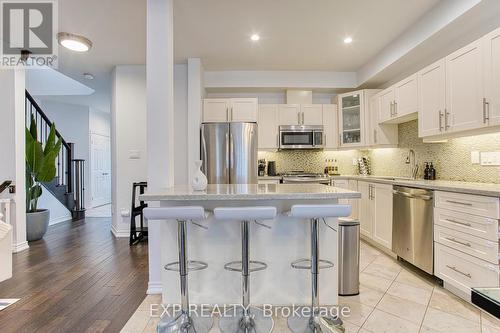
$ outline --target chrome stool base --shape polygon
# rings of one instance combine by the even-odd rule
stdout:
[[[272,331],[275,323],[271,317],[265,317],[261,309],[250,307],[247,315],[244,315],[243,307],[239,306],[236,308],[231,308],[225,312],[224,316],[219,319],[219,327],[222,333],[268,333]]]
[[[173,315],[165,314],[160,321],[157,326],[157,333],[208,333],[213,325],[213,319],[210,317],[199,317],[194,313],[190,315],[186,312],[181,312]]]
[[[321,316],[320,314],[316,314],[312,316],[289,316],[287,322],[288,326],[293,333],[337,333],[341,333],[345,331],[342,320],[337,317],[325,316]],[[311,311],[309,307],[304,309],[304,313],[310,313]],[[302,308],[300,308],[298,313],[302,313]]]

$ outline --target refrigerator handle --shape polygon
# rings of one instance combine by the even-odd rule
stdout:
[[[231,171],[233,167],[233,159],[231,158],[233,153],[233,138],[231,133],[229,132],[230,133],[226,133],[226,148],[227,152],[226,157],[226,164],[228,175],[228,182],[230,185],[231,181]]]
[[[202,166],[202,172],[205,174],[207,174],[207,150],[205,137],[203,131],[201,131],[201,160],[203,161]]]

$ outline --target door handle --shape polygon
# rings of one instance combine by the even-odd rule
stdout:
[[[447,265],[445,266],[452,270],[469,278],[471,278],[471,274],[467,273],[465,273],[459,270],[454,266]]]
[[[452,200],[446,200],[446,202],[456,204],[468,206],[472,206],[472,203],[465,202],[461,202]]]
[[[409,198],[414,199],[427,200],[425,201],[432,200],[432,196],[424,195],[414,195],[407,193],[395,190],[393,190],[393,194],[398,195],[400,195]]]
[[[473,226],[469,223],[465,223],[461,222],[451,219],[445,218],[445,222],[446,221],[457,224],[469,227]]]
[[[102,175],[106,176],[107,175],[110,173],[102,173]]]
[[[439,112],[439,130],[440,132],[443,130],[442,121],[443,113],[440,109]]]
[[[486,124],[489,122],[489,102],[487,102],[486,98],[483,98],[483,123]]]
[[[457,240],[454,238],[445,237],[445,239],[452,242],[457,243],[464,246],[469,247],[471,247],[471,244],[469,243],[462,242]]]
[[[450,113],[445,109],[445,114],[444,112],[445,120],[445,130],[449,130],[447,129],[451,127],[448,123]]]

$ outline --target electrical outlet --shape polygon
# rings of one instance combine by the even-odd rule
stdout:
[[[481,165],[484,166],[500,166],[500,152],[483,152],[479,155],[481,155]]]
[[[358,159],[354,158],[352,160],[352,164],[353,166],[357,166],[358,164]]]
[[[471,151],[471,163],[474,164],[480,164],[481,161],[480,156],[480,152],[478,151]]]

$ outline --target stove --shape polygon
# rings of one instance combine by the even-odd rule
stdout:
[[[294,171],[283,174],[283,183],[286,184],[296,183],[305,184],[321,184],[330,185],[330,178],[326,175],[322,173],[308,173],[301,171]]]

